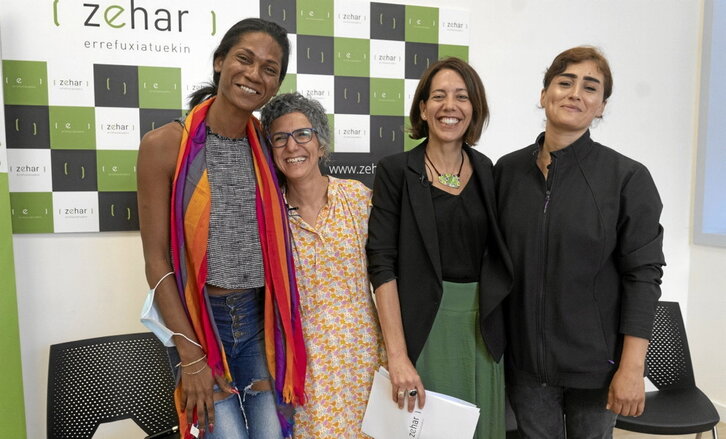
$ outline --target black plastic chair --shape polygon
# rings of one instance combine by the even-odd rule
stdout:
[[[652,337],[646,357],[647,376],[659,390],[646,393],[644,413],[638,417],[618,416],[616,428],[630,431],[649,434],[670,435],[696,434],[699,439],[702,433],[710,430],[714,438],[718,438],[716,426],[719,421],[719,415],[709,398],[696,387],[688,343],[679,304],[675,302],[658,302]]]
[[[50,347],[47,408],[47,438],[52,439],[90,439],[101,423],[131,418],[147,434],[159,438],[158,433],[167,432],[171,435],[177,424],[177,416],[173,399],[175,383],[165,348],[152,333],[137,333],[96,338],[57,344]]]

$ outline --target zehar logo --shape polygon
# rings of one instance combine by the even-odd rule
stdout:
[[[158,8],[149,7],[146,3],[129,0],[120,4],[95,2],[82,3],[83,9],[79,18],[85,27],[105,27],[115,29],[129,28],[135,30],[154,30],[164,32],[183,32],[190,15],[190,10]],[[52,4],[53,12],[53,20],[56,27],[62,26],[60,17],[64,3],[59,0],[53,0]],[[211,21],[211,34],[216,35],[216,13],[210,9]]]
[[[447,31],[451,31],[460,32],[468,30],[468,23],[458,20],[452,20],[448,21],[442,21],[441,26],[442,30]]]

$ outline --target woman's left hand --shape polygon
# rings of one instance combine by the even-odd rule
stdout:
[[[643,412],[645,403],[644,390],[644,382],[642,370],[625,370],[621,367],[616,372],[610,384],[608,395],[607,409],[619,415],[630,416],[640,416]]]
[[[623,348],[618,368],[610,384],[606,409],[619,415],[630,416],[639,416],[643,413],[645,404],[644,377],[644,371],[645,359],[649,341],[642,338],[624,335]]]

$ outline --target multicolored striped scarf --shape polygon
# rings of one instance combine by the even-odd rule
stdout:
[[[264,307],[265,347],[269,369],[273,378],[278,404],[303,404],[305,400],[304,389],[306,358],[299,312],[299,299],[287,220],[287,214],[272,163],[265,147],[258,120],[251,115],[245,131],[252,152],[256,181],[256,208],[265,275],[265,303]],[[207,132],[205,118],[214,98],[210,98],[192,109],[185,120],[172,188],[171,225],[172,260],[180,297],[196,335],[206,354],[208,364],[215,376],[223,375],[231,382],[231,377],[222,345],[219,339],[206,295],[207,257],[211,195],[204,152]],[[292,425],[280,415],[284,436],[291,436]],[[185,422],[185,416],[180,416],[180,428]],[[178,386],[177,396],[182,395]],[[188,431],[185,425],[181,431]]]

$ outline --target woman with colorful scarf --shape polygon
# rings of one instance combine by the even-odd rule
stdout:
[[[291,404],[303,404],[306,355],[301,333],[295,275],[284,203],[257,119],[251,114],[276,94],[288,68],[289,46],[286,31],[276,24],[258,19],[244,19],[228,30],[213,56],[213,84],[195,92],[190,99],[191,110],[183,122],[172,122],[143,136],[138,157],[138,197],[141,231],[148,284],[156,286],[156,303],[168,328],[173,332],[178,358],[174,363],[180,380],[175,394],[183,437],[272,439],[291,436]]]

